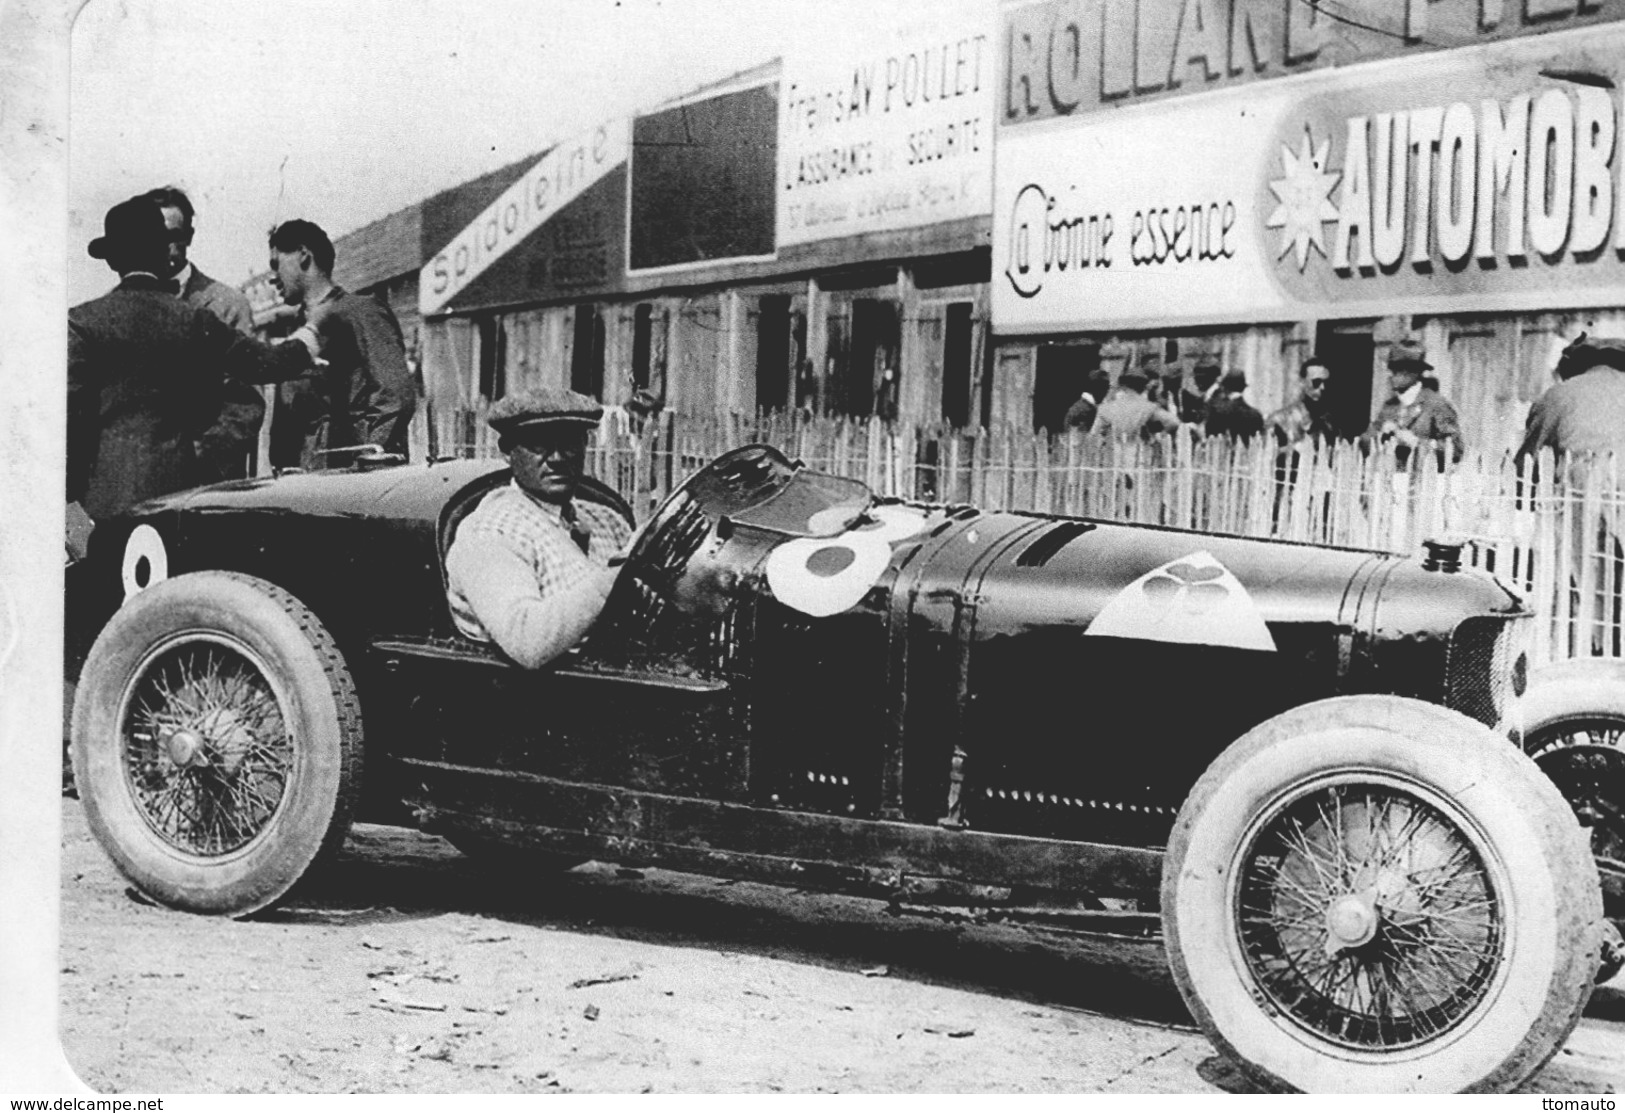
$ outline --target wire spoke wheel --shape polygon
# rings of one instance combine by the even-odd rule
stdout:
[[[324,625],[301,601],[273,583],[236,573],[205,571],[174,576],[137,594],[113,616],[93,645],[76,692],[72,726],[74,771],[89,826],[120,870],[143,894],[170,907],[211,914],[248,915],[269,908],[285,898],[309,868],[343,844],[360,788],[364,740],[358,694],[343,655]]]
[[[1517,1088],[1553,1056],[1577,1023],[1599,966],[1605,927],[1595,865],[1571,810],[1550,779],[1503,736],[1457,712],[1402,697],[1362,694],[1315,701],[1267,720],[1230,745],[1203,774],[1180,809],[1164,863],[1161,911],[1171,972],[1193,1016],[1214,1044],[1266,1088],[1323,1092],[1497,1092]]]
[[[1562,720],[1530,732],[1526,740],[1526,750],[1569,802],[1582,826],[1590,830],[1592,849],[1602,871],[1605,893],[1611,904],[1625,897],[1625,719],[1609,715]]]
[[[1260,989],[1294,1022],[1314,1035],[1353,1051],[1385,1051],[1411,1047],[1449,1032],[1483,1002],[1502,955],[1506,935],[1501,895],[1467,825],[1405,787],[1348,775],[1301,792],[1264,815],[1238,875],[1239,940],[1245,961]]]
[[[295,768],[295,749],[282,704],[267,675],[267,668],[245,646],[212,635],[180,639],[156,651],[131,685],[122,734],[124,766],[130,789],[143,818],[164,841],[182,852],[207,857],[236,853],[262,834],[280,808]]]

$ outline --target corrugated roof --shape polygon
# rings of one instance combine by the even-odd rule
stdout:
[[[422,246],[422,202],[397,211],[339,238],[335,243],[334,281],[348,289],[362,289],[406,273],[418,271],[424,261]]]

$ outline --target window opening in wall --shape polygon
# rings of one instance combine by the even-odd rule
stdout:
[[[584,304],[576,306],[574,337],[571,364],[571,389],[598,398],[602,398],[605,355],[605,328],[603,318],[594,305]]]
[[[966,428],[971,423],[971,372],[973,352],[972,302],[954,302],[946,307],[943,357],[941,415],[944,421],[954,428]]]
[[[1353,437],[1362,434],[1370,423],[1373,399],[1374,353],[1373,323],[1369,321],[1334,321],[1320,323],[1316,329],[1315,355],[1324,360],[1332,375],[1327,388],[1328,402],[1335,427],[1345,436]]]
[[[791,339],[790,300],[789,295],[765,295],[759,298],[756,370],[756,405],[763,411],[784,410],[788,404],[790,378],[794,372],[795,362]]]
[[[647,389],[650,385],[650,371],[652,340],[652,306],[648,304],[640,304],[635,308],[631,374],[634,389]]]
[[[896,303],[877,299],[856,299],[852,304],[852,331],[845,368],[838,368],[839,384],[837,392],[839,411],[851,416],[869,416],[877,413],[877,402],[882,416],[895,418],[898,386],[900,339],[899,307]],[[888,368],[892,374],[888,380],[883,374]]]
[[[812,364],[807,351],[807,316],[805,310],[799,308],[790,314],[791,345],[789,355],[791,369],[795,384],[796,407],[810,411],[814,409],[816,401],[816,383]]]
[[[478,333],[478,387],[480,395],[489,402],[503,397],[506,392],[505,372],[507,335],[500,317],[482,317],[477,321]]]
[[[989,337],[980,345],[981,353],[979,413],[973,416],[973,424],[984,428],[992,425],[994,382],[996,361],[995,346]]]
[[[1033,430],[1056,433],[1064,431],[1066,413],[1082,394],[1089,374],[1100,366],[1100,350],[1097,344],[1086,342],[1040,345],[1037,350],[1033,398]]]

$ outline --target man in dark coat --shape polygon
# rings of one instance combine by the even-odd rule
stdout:
[[[1183,423],[1205,426],[1209,404],[1218,392],[1221,366],[1219,357],[1212,353],[1202,353],[1196,357],[1193,365],[1191,385],[1184,387],[1178,397],[1178,416]]]
[[[1374,442],[1392,446],[1397,464],[1404,468],[1415,446],[1426,441],[1451,443],[1453,461],[1459,461],[1465,452],[1456,409],[1436,391],[1428,389],[1422,380],[1425,373],[1433,369],[1420,342],[1408,336],[1392,344],[1387,360],[1392,394],[1379,411],[1361,442],[1368,445]],[[1444,459],[1442,446],[1438,455],[1442,467]]]
[[[1327,394],[1331,376],[1331,369],[1317,357],[1311,357],[1299,367],[1299,396],[1291,403],[1270,415],[1266,423],[1282,445],[1293,445],[1312,440],[1329,442],[1337,437],[1337,430],[1332,418]]]
[[[307,469],[344,463],[330,455],[336,449],[372,444],[404,458],[408,453],[408,429],[416,403],[415,387],[407,364],[401,328],[390,310],[369,296],[352,294],[331,281],[335,252],[327,233],[309,220],[285,221],[270,233],[270,265],[273,283],[287,304],[302,307],[306,324],[320,335],[322,355],[330,364],[320,379],[280,393],[273,419],[273,439],[285,444],[285,432],[276,433],[278,422],[296,422],[302,437],[299,464]]]
[[[246,295],[240,290],[205,275],[188,259],[188,249],[194,238],[194,207],[185,192],[173,185],[150,190],[145,196],[158,204],[164,216],[169,238],[169,278],[177,284],[181,300],[209,311],[230,327],[246,336],[254,336],[253,314]],[[249,474],[251,461],[256,452],[259,433],[264,418],[265,402],[258,392],[230,397],[221,411],[226,440],[235,447],[219,479],[242,478]]]
[[[320,341],[309,329],[284,345],[268,345],[233,331],[211,313],[182,301],[167,278],[168,234],[160,207],[147,198],[132,198],[107,212],[104,235],[90,242],[89,254],[107,261],[122,279],[114,290],[68,311],[68,502],[80,504],[93,520],[116,515],[147,498],[217,480],[238,448],[231,422],[221,416],[229,403],[255,394],[251,384],[295,378],[314,367]]]
[[[1209,399],[1205,421],[1205,434],[1210,437],[1226,436],[1241,439],[1248,439],[1261,433],[1263,429],[1263,415],[1245,400],[1244,394],[1247,384],[1244,372],[1232,371],[1223,376],[1218,391]]]
[[[1110,380],[1104,371],[1097,367],[1086,375],[1083,391],[1077,400],[1068,409],[1063,420],[1063,431],[1079,430],[1087,433],[1093,429],[1100,404],[1110,389]]]

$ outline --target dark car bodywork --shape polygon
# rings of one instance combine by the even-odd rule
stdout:
[[[96,529],[88,558],[69,570],[70,641],[82,648],[122,599],[131,530],[147,524],[161,535],[169,574],[223,568],[271,580],[310,606],[338,641],[362,695],[367,741],[362,819],[415,822],[428,830],[503,838],[575,854],[801,882],[878,895],[997,902],[1024,888],[1154,898],[1168,831],[1191,784],[1231,741],[1282,710],[1330,695],[1375,692],[1415,696],[1496,725],[1521,682],[1524,609],[1494,580],[1443,561],[1031,514],[914,504],[922,528],[891,545],[890,561],[850,608],[818,618],[778,600],[763,569],[776,547],[828,531],[817,510],[864,510],[868,496],[815,478],[772,450],[755,447],[727,455],[682,488],[642,531],[597,626],[584,644],[554,666],[532,673],[454,632],[446,602],[443,558],[457,521],[508,474],[500,461],[459,461],[247,480],[167,497]]]

